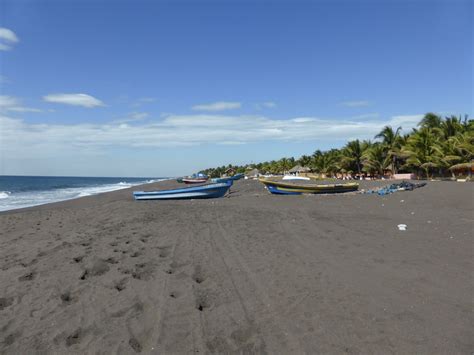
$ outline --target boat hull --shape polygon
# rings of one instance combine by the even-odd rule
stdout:
[[[229,178],[233,179],[231,180],[238,180],[244,177],[244,174],[243,173],[239,173]]]
[[[203,199],[223,197],[232,185],[232,181],[225,183],[212,184],[196,187],[192,187],[170,190],[152,191],[148,192],[140,191],[133,192],[134,200],[167,200],[190,199]]]
[[[226,178],[213,178],[210,180],[214,183],[225,183],[229,181],[231,181],[235,180],[229,177],[224,177]]]
[[[228,177],[212,178],[211,181],[215,183],[221,183],[229,181],[235,181],[240,179],[244,177],[244,174],[236,174],[236,175]]]
[[[183,178],[182,181],[183,182],[186,184],[198,184],[207,182],[207,179],[189,179]]]
[[[260,178],[260,182],[262,182],[272,194],[292,195],[309,194],[324,194],[341,193],[350,192],[358,190],[359,185],[355,183],[345,184],[312,185],[302,185],[285,183],[266,180]]]

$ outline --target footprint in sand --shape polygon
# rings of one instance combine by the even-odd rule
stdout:
[[[84,335],[84,331],[80,328],[78,328],[75,332],[68,336],[67,337],[65,341],[67,347],[80,343]]]
[[[76,256],[78,257],[74,257],[73,260],[75,263],[79,263],[82,262],[82,261],[84,257],[85,256]]]
[[[0,297],[0,311],[12,305],[14,301],[14,298],[12,297],[5,297],[7,298],[2,297],[1,299]]]
[[[76,299],[71,293],[72,292],[67,291],[60,295],[60,298],[63,304],[68,305],[73,303],[77,300]]]
[[[7,337],[6,336],[3,342],[4,345],[8,346],[14,343],[16,339],[20,337],[21,336],[21,332],[19,331],[9,334]]]
[[[89,267],[85,269],[85,270],[79,279],[84,280],[93,276],[99,276],[104,274],[110,270],[110,269],[106,261],[99,259],[98,259]]]
[[[194,273],[192,277],[195,282],[199,284],[200,284],[206,280],[206,278],[205,274],[202,269],[202,267],[198,265],[198,266],[195,267],[195,269]]]
[[[144,263],[138,264],[135,265],[135,269],[132,273],[132,277],[136,279],[143,280],[147,280],[151,278],[154,273],[155,269],[155,267],[152,263],[148,262]]]
[[[160,251],[159,254],[160,257],[164,258],[170,255],[172,246],[164,246],[162,247],[157,247],[159,250]]]
[[[119,292],[123,291],[126,287],[128,280],[127,278],[123,278],[115,283],[114,288]]]
[[[140,353],[142,351],[142,347],[140,343],[134,338],[130,338],[129,340],[129,344],[130,346],[135,352]]]
[[[130,253],[130,257],[133,257],[134,258],[139,256],[143,254],[139,251],[136,251],[134,252],[131,254]]]
[[[104,260],[106,263],[113,264],[117,264],[119,261],[114,257],[110,257]]]
[[[210,308],[211,307],[211,303],[209,295],[205,292],[201,293],[199,293],[196,297],[196,309],[202,312]]]
[[[29,281],[33,280],[37,274],[33,271],[30,272],[22,276],[18,279],[20,282]]]

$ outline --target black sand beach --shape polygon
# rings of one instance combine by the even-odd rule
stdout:
[[[412,192],[399,192],[385,197],[357,194],[302,196],[272,196],[257,181],[239,181],[232,188],[229,197],[211,200],[179,201],[133,201],[130,189],[0,214],[0,353],[11,354],[49,353],[125,354],[136,353],[227,353],[434,354],[470,354],[473,350],[473,189],[471,183],[429,182],[427,186]],[[177,185],[169,181],[145,186],[147,190]],[[366,182],[363,187],[385,184],[381,182]],[[399,231],[397,225],[402,223],[408,226],[406,231]]]

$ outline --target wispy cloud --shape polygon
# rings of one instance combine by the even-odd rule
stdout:
[[[43,97],[43,100],[47,102],[58,103],[76,106],[80,106],[88,108],[92,108],[96,107],[105,106],[102,101],[94,97],[87,94],[78,93],[76,94],[66,94],[63,93],[59,94],[50,94]]]
[[[275,102],[269,101],[265,102],[255,104],[255,108],[258,110],[264,109],[265,108],[269,109],[274,108],[277,106]]]
[[[219,102],[215,102],[213,103],[196,105],[192,107],[192,110],[199,111],[208,111],[212,112],[221,111],[227,110],[238,109],[242,106],[240,102],[227,102],[221,101]]]
[[[40,109],[28,107],[23,106],[20,99],[10,96],[4,95],[0,95],[0,112],[12,111],[15,112],[42,112],[42,110]]]
[[[374,119],[378,119],[380,118],[380,114],[378,113],[366,113],[368,114],[363,114],[351,117],[353,118],[351,119],[361,120]]]
[[[132,124],[113,122],[102,124],[85,123],[79,124],[32,124],[16,118],[0,116],[0,140],[6,155],[28,158],[43,157],[53,158],[58,154],[58,150],[64,153],[80,150],[97,153],[115,147],[134,149],[150,147],[168,147],[191,146],[203,144],[221,144],[232,145],[271,141],[292,142],[300,142],[305,141],[322,142],[326,145],[331,142],[358,138],[363,139],[372,139],[386,124],[395,127],[402,126],[405,131],[415,127],[422,115],[411,115],[395,116],[389,119],[364,121],[326,119],[314,117],[297,117],[284,120],[258,116],[237,115],[233,116],[200,114],[202,115],[170,115],[159,121],[137,121]]]
[[[150,116],[149,113],[145,112],[131,112],[124,117],[114,121],[112,122],[122,123],[135,122],[144,120]]]
[[[145,104],[152,103],[157,101],[157,99],[152,97],[144,97],[136,100],[131,106],[132,107],[139,107]]]
[[[144,103],[148,103],[155,102],[156,100],[156,98],[150,97],[146,97],[138,99],[138,102]]]
[[[12,45],[19,42],[19,39],[15,33],[11,30],[7,28],[0,27],[0,50],[5,51],[12,49]]]
[[[363,100],[360,100],[356,101],[347,101],[341,102],[341,105],[348,107],[366,107],[371,105],[371,102],[369,101]]]

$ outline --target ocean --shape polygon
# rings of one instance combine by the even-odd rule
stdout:
[[[0,211],[3,211],[45,204],[48,203],[62,201],[122,189],[142,184],[155,182],[168,179],[163,177],[147,178],[113,177],[66,177],[44,176],[0,176]]]

